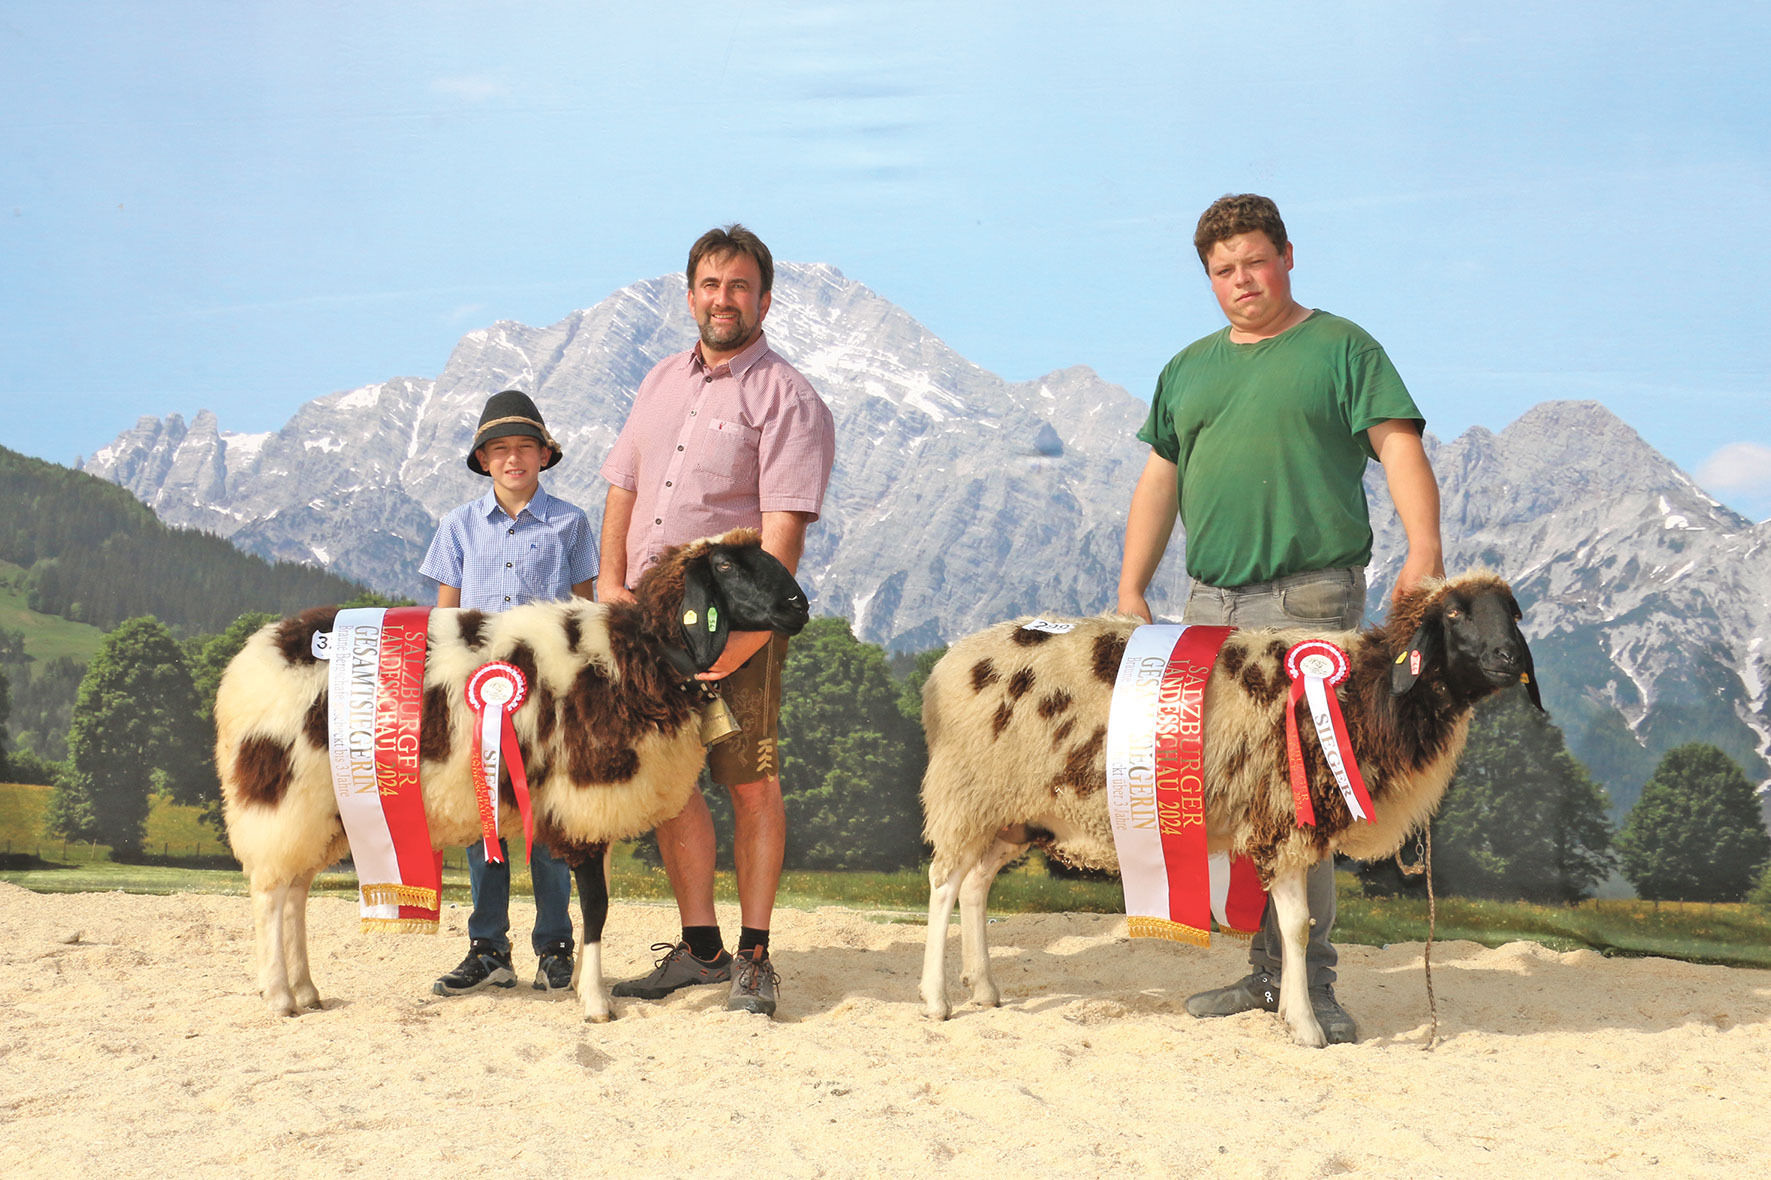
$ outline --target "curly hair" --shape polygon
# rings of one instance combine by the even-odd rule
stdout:
[[[1227,194],[1212,203],[1199,219],[1194,237],[1194,243],[1203,267],[1213,246],[1220,242],[1245,233],[1263,232],[1276,250],[1283,252],[1288,242],[1285,227],[1276,205],[1270,198],[1255,194]]]
[[[712,255],[718,258],[735,253],[749,256],[758,266],[761,294],[771,292],[774,270],[771,252],[758,236],[737,222],[725,227],[710,229],[695,242],[689,254],[686,275],[689,285],[694,286],[698,264],[703,258]]]

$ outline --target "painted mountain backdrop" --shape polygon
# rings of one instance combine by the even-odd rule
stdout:
[[[1001,618],[1031,611],[1093,613],[1112,606],[1126,502],[1146,450],[1133,439],[1145,404],[1081,366],[1011,384],[962,358],[897,307],[827,265],[781,264],[767,325],[773,345],[808,376],[833,407],[839,448],[825,515],[811,533],[801,573],[818,613],[850,617],[859,636],[899,651],[929,647]],[[1494,567],[1519,590],[1548,700],[1573,749],[1627,810],[1662,751],[1687,740],[1715,741],[1762,781],[1771,773],[1767,687],[1771,682],[1771,521],[1755,525],[1721,506],[1598,403],[1541,404],[1499,434],[1476,428],[1450,443],[1427,440],[1442,485],[1448,568]],[[504,322],[465,335],[437,378],[400,378],[314,399],[274,434],[229,434],[212,414],[143,419],[82,466],[131,490],[169,523],[204,527],[263,557],[312,562],[388,591],[430,598],[415,570],[439,515],[484,490],[462,455],[486,395],[513,386],[533,393],[566,453],[547,486],[599,518],[604,488],[596,473],[647,369],[694,339],[680,274],[638,283],[547,328]],[[1401,559],[1401,535],[1375,467],[1369,479],[1379,544],[1371,575],[1376,610]],[[1153,585],[1152,606],[1177,613],[1187,588],[1177,545]]]

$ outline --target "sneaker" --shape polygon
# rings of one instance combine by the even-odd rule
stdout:
[[[618,997],[660,999],[683,987],[723,982],[731,978],[732,956],[722,950],[720,960],[712,963],[704,962],[692,956],[685,941],[676,944],[660,943],[652,945],[653,952],[664,952],[663,956],[655,961],[655,969],[646,976],[617,983],[611,989],[611,994]]]
[[[471,993],[489,986],[504,988],[514,987],[516,981],[508,951],[499,951],[486,942],[476,940],[471,944],[469,953],[457,967],[439,978],[433,985],[433,994],[446,996]]]
[[[728,1011],[744,1011],[769,1016],[775,1013],[780,979],[766,953],[759,949],[756,957],[741,955],[736,958],[731,993],[726,1006]]]
[[[1356,1042],[1357,1030],[1354,1020],[1339,1003],[1334,994],[1332,983],[1309,989],[1309,998],[1314,1015],[1322,1029],[1328,1044],[1349,1044]]]
[[[1186,1010],[1196,1017],[1221,1017],[1252,1010],[1277,1012],[1279,1004],[1279,979],[1264,971],[1258,970],[1231,985],[1195,994],[1185,1001]]]
[[[545,947],[540,954],[537,971],[532,987],[538,991],[550,992],[570,989],[574,969],[573,952],[570,943],[558,942]]]

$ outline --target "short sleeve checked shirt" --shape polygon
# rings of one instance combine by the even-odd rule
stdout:
[[[662,360],[642,382],[627,420],[601,472],[611,484],[636,493],[627,542],[627,582],[630,589],[666,547],[740,527],[760,527],[764,512],[791,511],[819,515],[834,459],[835,433],[832,413],[805,378],[767,345],[765,335],[728,361],[708,369],[698,347]]]
[[[461,589],[461,607],[496,612],[527,603],[562,600],[571,596],[573,585],[593,579],[597,571],[597,539],[583,510],[538,488],[530,502],[512,519],[499,504],[493,491],[455,509],[443,519],[420,567],[420,573],[436,582]]]

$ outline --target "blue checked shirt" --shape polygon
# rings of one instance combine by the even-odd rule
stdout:
[[[437,583],[461,588],[461,607],[497,613],[525,603],[561,600],[571,596],[573,586],[596,577],[598,541],[583,510],[538,488],[530,502],[513,520],[498,503],[493,491],[450,512],[441,522],[419,571]]]

